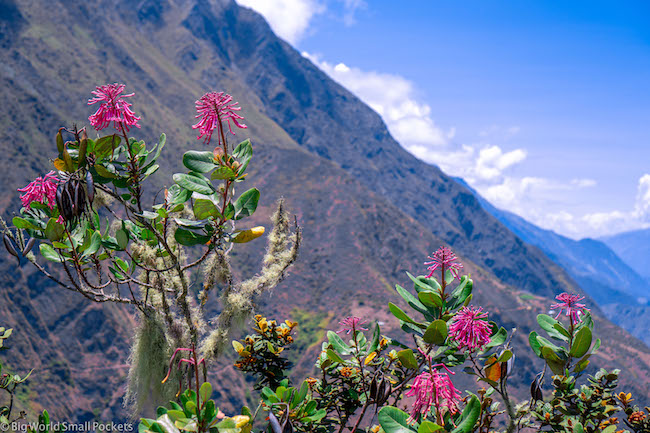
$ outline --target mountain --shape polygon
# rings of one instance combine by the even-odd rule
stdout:
[[[550,230],[543,229],[510,212],[495,207],[472,189],[484,209],[494,216],[525,242],[540,248],[551,260],[563,267],[585,292],[589,294],[600,306],[608,318],[650,345],[650,336],[647,331],[650,327],[650,319],[647,315],[646,299],[650,294],[650,283],[633,269],[603,242],[592,239],[582,239],[577,241],[558,234]],[[461,183],[469,187],[462,179],[456,179]]]
[[[394,284],[408,284],[403,271],[422,274],[424,258],[443,243],[455,249],[476,282],[475,302],[485,306],[491,317],[509,329],[516,326],[517,370],[514,393],[523,398],[540,365],[525,342],[539,312],[546,311],[553,295],[565,291],[581,293],[577,283],[538,248],[527,244],[483,208],[472,192],[434,167],[421,162],[400,147],[376,113],[328,77],[293,48],[275,36],[261,16],[228,0],[102,0],[91,3],[79,0],[0,0],[0,141],[4,157],[0,161],[0,184],[7,193],[0,196],[0,212],[7,217],[19,206],[18,195],[12,192],[51,167],[49,158],[55,151],[53,135],[61,125],[84,124],[91,111],[85,103],[96,83],[125,82],[143,127],[134,134],[149,141],[167,132],[167,145],[153,183],[158,187],[169,185],[172,173],[180,168],[181,153],[201,146],[190,127],[194,119],[193,101],[208,90],[227,90],[240,102],[249,128],[237,138],[251,136],[255,152],[249,179],[263,194],[253,223],[266,225],[275,200],[283,195],[305,231],[300,258],[286,281],[258,303],[259,312],[281,318],[295,318],[301,322],[300,346],[306,351],[293,351],[303,372],[318,353],[322,331],[350,313],[385,322],[388,329],[395,327],[385,303],[397,300]],[[36,368],[21,405],[49,409],[55,419],[110,420],[126,416],[120,402],[133,320],[132,311],[118,306],[92,305],[75,293],[63,292],[25,266],[18,268],[8,255],[1,256],[0,326],[16,328],[8,365]],[[650,350],[623,330],[601,317],[596,331],[605,346],[590,366],[625,369],[622,385],[641,401],[650,401]],[[245,379],[225,363],[211,370],[222,411],[229,413],[245,401]],[[246,272],[254,272],[263,252],[262,240],[235,248],[234,262]],[[590,299],[595,315],[602,314]]]
[[[630,231],[614,235],[600,238],[605,243],[630,265],[632,268],[647,280],[650,281],[650,229],[642,229],[640,230]]]

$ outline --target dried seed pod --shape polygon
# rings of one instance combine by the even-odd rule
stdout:
[[[3,239],[5,247],[9,253],[19,259],[19,256],[13,244],[13,243],[7,234],[5,232]]]
[[[30,238],[28,242],[26,243],[25,247],[22,252],[22,255],[25,256],[30,252],[33,247],[35,243],[36,238]]]
[[[86,171],[86,183],[87,195],[90,203],[92,204],[92,203],[94,199],[95,192],[94,181],[92,175],[90,171]]]
[[[272,429],[274,433],[283,433],[283,430],[277,418],[273,413],[271,410],[269,413],[269,421],[271,425]]]
[[[392,386],[389,382],[385,391],[382,399],[381,404],[382,405],[387,401],[390,396],[392,392]]]
[[[371,382],[369,391],[370,395],[371,398],[376,401],[377,399],[377,380],[376,375]]]
[[[531,384],[531,397],[534,401],[541,400],[543,399],[543,395],[539,383],[541,377],[539,373],[535,378],[533,382]]]

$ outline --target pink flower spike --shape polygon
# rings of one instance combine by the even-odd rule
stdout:
[[[477,349],[481,350],[486,345],[490,342],[491,328],[487,320],[488,314],[483,312],[481,307],[477,308],[471,307],[463,307],[455,316],[449,328],[449,338],[453,341],[457,342],[460,349],[465,349],[471,351]]]
[[[464,268],[461,263],[457,262],[458,258],[449,248],[442,246],[428,258],[432,261],[423,263],[426,265],[431,265],[426,269],[430,271],[426,278],[431,278],[436,270],[441,269],[445,271],[449,270],[455,278],[460,280],[460,271]]]
[[[35,201],[45,204],[46,199],[48,207],[52,210],[56,203],[56,192],[59,181],[54,171],[51,171],[43,177],[38,177],[23,188],[18,189],[19,192],[23,192],[24,194],[20,196],[21,201],[24,208],[31,208],[31,203]]]
[[[239,122],[245,118],[235,112],[242,109],[237,106],[238,102],[232,102],[232,96],[223,92],[210,92],[203,95],[200,99],[196,101],[196,109],[198,114],[194,117],[201,119],[191,128],[200,130],[197,139],[204,137],[204,142],[209,143],[211,139],[214,129],[218,127],[220,133],[223,127],[221,122],[226,121],[231,134],[235,135],[232,129],[231,121],[237,128],[247,129],[246,125]],[[220,142],[222,137],[219,137]]]
[[[553,310],[560,309],[555,319],[557,319],[565,310],[567,318],[569,316],[573,326],[579,322],[582,322],[580,315],[585,314],[585,311],[590,311],[585,304],[577,303],[585,298],[575,294],[569,296],[566,292],[556,296],[556,300],[561,302],[552,305],[549,307]]]
[[[91,93],[96,96],[88,101],[88,105],[100,103],[99,107],[93,115],[89,116],[89,120],[92,126],[98,131],[110,126],[111,122],[116,130],[123,126],[127,132],[133,126],[140,128],[138,121],[140,120],[130,108],[132,104],[125,101],[124,98],[131,97],[134,93],[123,95],[122,94],[126,85],[115,83],[95,87],[97,88]]]
[[[416,377],[412,386],[405,394],[407,396],[415,396],[416,398],[407,422],[412,425],[419,416],[428,414],[434,406],[437,411],[449,411],[452,415],[459,412],[458,402],[461,396],[460,392],[454,386],[448,374],[434,370],[433,373],[423,372]],[[443,363],[439,365],[449,371]]]
[[[352,332],[361,331],[367,331],[368,329],[362,327],[363,323],[364,324],[368,322],[360,318],[355,316],[349,316],[338,323],[343,326],[339,331],[335,332],[338,334],[344,332],[348,335]]]

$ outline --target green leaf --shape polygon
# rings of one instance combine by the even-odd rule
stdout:
[[[15,227],[21,229],[28,229],[37,230],[41,228],[37,226],[31,222],[23,218],[19,217],[13,217],[12,222]]]
[[[541,346],[545,346],[550,348],[554,351],[556,352],[560,352],[561,348],[543,337],[539,336],[537,336],[537,340],[540,344]]]
[[[64,261],[63,260],[50,244],[42,243],[39,245],[39,249],[42,256],[47,260],[60,263]]]
[[[417,432],[420,433],[433,433],[435,432],[443,429],[443,427],[437,424],[427,420],[424,420],[420,425]]]
[[[563,333],[556,329],[555,325],[559,325],[561,326],[559,322],[553,318],[545,314],[539,314],[537,317],[537,321],[540,327],[548,333],[550,337],[560,340],[565,341],[569,341],[569,337]]]
[[[210,240],[210,236],[198,234],[192,231],[181,228],[177,228],[174,236],[177,242],[182,245],[189,246],[199,245],[206,244]]]
[[[235,213],[235,209],[233,204],[232,203],[228,203],[223,213],[224,218],[226,221],[234,217]]]
[[[412,319],[400,308],[394,304],[389,302],[389,309],[394,316],[400,320],[404,321],[405,322],[411,323],[421,327],[423,328],[425,327]]]
[[[423,276],[415,277],[408,272],[406,272],[407,276],[413,281],[415,290],[418,292],[423,291],[432,291],[438,292],[442,289],[439,284],[436,280],[432,278],[430,279]]]
[[[424,304],[423,304],[414,296],[407,290],[396,284],[396,290],[409,305],[416,310],[423,314],[428,312]]]
[[[541,354],[541,344],[537,341],[537,337],[539,335],[534,331],[532,331],[529,335],[529,344],[531,348],[535,353],[538,357],[542,357]]]
[[[413,369],[418,369],[418,363],[415,357],[412,349],[405,349],[398,352],[398,357],[401,362],[406,368]]]
[[[63,225],[56,222],[56,219],[50,218],[48,221],[45,231],[45,236],[51,241],[58,241],[62,238],[65,233],[65,228]]]
[[[186,189],[190,191],[197,192],[202,194],[209,195],[215,192],[214,188],[208,181],[201,177],[194,176],[189,174],[177,173],[173,175],[174,182]]]
[[[101,159],[112,155],[114,150],[120,143],[121,139],[117,134],[112,134],[114,135],[105,136],[98,139],[95,143],[93,151],[97,159]]]
[[[429,325],[424,333],[423,338],[426,343],[442,346],[447,338],[448,331],[446,322],[442,320],[435,320]]]
[[[209,221],[203,220],[198,221],[194,220],[180,218],[174,218],[174,221],[180,226],[185,228],[198,229],[204,229],[208,222]]]
[[[592,334],[591,330],[587,327],[583,327],[578,330],[575,336],[569,354],[574,357],[579,358],[583,356],[588,352],[592,342]]]
[[[541,346],[541,353],[543,357],[554,374],[559,375],[564,375],[564,364],[557,354],[549,347],[545,346]]]
[[[214,156],[212,151],[189,151],[184,153],[183,158],[183,164],[189,169],[196,172],[201,173],[206,173],[216,168],[217,166],[214,162]]]
[[[238,174],[244,173],[251,159],[253,154],[253,150],[252,145],[249,139],[247,139],[242,142],[235,148],[233,152],[233,156],[239,161],[242,166],[238,169]]]
[[[235,177],[235,172],[229,168],[224,166],[217,168],[216,170],[212,172],[211,177],[212,180],[231,179]]]
[[[381,409],[378,414],[378,421],[383,430],[387,433],[412,433],[418,431],[419,425],[417,422],[409,425],[408,421],[409,415],[400,409],[390,406],[386,406]]]
[[[452,430],[451,433],[469,433],[473,431],[475,425],[479,418],[481,411],[481,404],[476,396],[472,396],[463,411],[461,415],[460,421],[457,425],[457,427]]]
[[[205,402],[211,397],[212,393],[212,387],[210,383],[208,382],[204,382],[201,386],[199,390],[199,395],[201,399],[202,402]]]
[[[505,362],[512,358],[513,354],[509,349],[508,349],[501,353],[497,360],[497,362]]]
[[[485,349],[489,349],[489,348],[498,346],[502,344],[506,341],[507,335],[507,331],[502,326],[495,334],[491,336],[491,340],[490,341],[485,347]]]
[[[601,340],[597,338],[590,352],[590,354],[595,354],[600,347],[601,343]]]
[[[182,188],[177,184],[173,184],[167,191],[167,203],[172,207],[186,202],[190,199],[192,195],[192,191]]]
[[[88,257],[94,254],[98,251],[102,244],[101,241],[101,234],[99,231],[95,231],[92,235],[91,240],[90,238],[90,243],[87,249],[83,251],[83,253],[82,257]]]
[[[116,231],[116,240],[120,250],[125,250],[128,244],[129,238],[127,231],[123,228],[121,228]]]
[[[308,383],[305,381],[303,381],[298,391],[294,394],[290,405],[292,409],[300,405],[305,399],[306,398],[309,387]]]
[[[202,220],[207,219],[211,217],[220,219],[221,215],[213,201],[205,198],[195,199],[193,209],[194,215],[197,220]]]
[[[327,349],[326,353],[328,358],[334,362],[341,363],[339,364],[344,364],[345,362],[338,354],[331,349]]]
[[[241,219],[248,216],[252,215],[255,211],[257,207],[260,196],[260,192],[257,188],[253,188],[243,193],[234,203],[235,215],[235,219]]]
[[[144,179],[156,172],[159,168],[160,166],[157,164],[155,164],[150,166],[143,172],[142,177],[142,179]]]
[[[351,347],[344,342],[339,336],[339,335],[332,331],[327,332],[328,341],[333,347],[336,351],[342,355],[349,355],[352,351]]]
[[[418,294],[418,298],[421,302],[423,304],[430,307],[435,307],[440,308],[442,305],[442,300],[438,293],[431,291],[420,291]]]

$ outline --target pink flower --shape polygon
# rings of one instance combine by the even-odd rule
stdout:
[[[583,322],[579,315],[591,310],[585,308],[585,305],[577,302],[585,298],[578,295],[570,295],[566,293],[561,294],[556,296],[556,299],[561,302],[549,306],[553,310],[558,309],[560,310],[555,318],[557,319],[562,313],[564,311],[566,311],[566,316],[571,318],[570,319],[574,325],[579,322]]]
[[[431,410],[433,405],[439,411],[449,411],[452,415],[459,412],[458,402],[461,396],[460,392],[456,389],[447,373],[442,373],[435,369],[433,373],[423,372],[416,377],[412,386],[405,394],[407,396],[413,396],[417,397],[412,407],[408,423],[413,424],[420,415],[426,416]],[[442,367],[453,375],[454,373],[449,370],[443,363],[433,367]]]
[[[122,94],[126,85],[115,83],[96,87],[96,90],[91,93],[96,96],[88,101],[88,105],[100,103],[99,109],[92,115],[88,117],[91,124],[96,130],[100,130],[110,126],[111,121],[117,130],[121,125],[128,131],[130,126],[135,126],[139,129],[138,121],[140,120],[130,108],[132,104],[126,102],[123,98],[134,96],[134,93],[123,95]]]
[[[23,188],[18,189],[19,192],[23,192],[24,194],[20,196],[24,208],[31,207],[31,203],[35,201],[45,204],[46,199],[48,207],[52,210],[56,203],[56,192],[59,181],[54,171],[51,171],[43,177],[38,177]]]
[[[481,349],[490,342],[491,328],[487,320],[488,313],[482,313],[482,307],[477,308],[469,307],[463,307],[455,316],[449,328],[449,335],[450,339],[457,342],[460,349],[466,349],[470,351],[477,349]]]
[[[456,279],[460,279],[460,271],[464,266],[460,263],[456,262],[457,256],[447,247],[442,246],[428,258],[432,261],[423,263],[426,265],[431,265],[426,269],[430,271],[426,278],[431,278],[437,269],[441,269],[443,275],[448,269]]]
[[[191,128],[199,130],[198,140],[205,136],[204,142],[209,143],[213,132],[215,128],[219,127],[219,133],[222,133],[223,126],[221,122],[225,120],[228,124],[229,131],[234,135],[231,126],[231,122],[239,128],[245,129],[247,126],[239,121],[245,118],[235,112],[240,111],[242,107],[237,107],[238,102],[232,102],[232,96],[221,92],[210,92],[203,95],[196,103],[197,114],[195,117],[201,119]]]
[[[368,329],[362,327],[363,324],[367,323],[367,321],[361,319],[361,318],[353,316],[349,316],[338,323],[343,326],[339,331],[335,332],[338,334],[344,332],[348,335],[352,332],[355,332],[360,330],[367,331]]]

